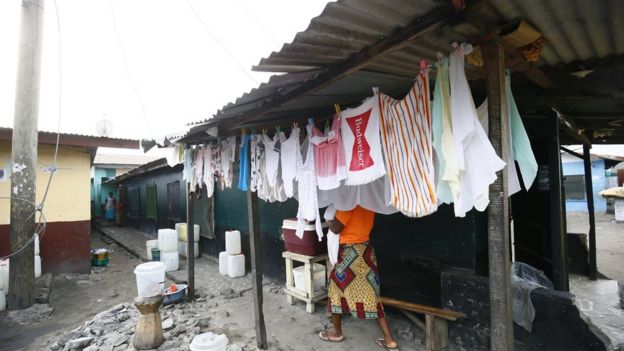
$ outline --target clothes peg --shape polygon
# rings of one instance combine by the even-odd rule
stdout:
[[[308,125],[313,125],[314,123],[314,119],[311,117],[309,117],[308,120]]]

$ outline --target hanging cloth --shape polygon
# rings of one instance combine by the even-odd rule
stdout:
[[[319,190],[330,190],[338,188],[343,180],[347,178],[347,171],[341,134],[340,130],[341,126],[341,119],[339,115],[335,115],[331,129],[323,133],[315,127],[313,127],[313,137],[310,139],[314,148],[316,167],[317,182]]]
[[[203,154],[203,173],[202,177],[203,181],[206,186],[207,197],[212,197],[214,193],[214,182],[215,184],[214,175],[215,171],[214,169],[213,156],[214,152],[212,146],[209,144],[204,147]]]
[[[281,137],[285,137],[283,133],[277,133],[272,140],[267,134],[263,135],[263,142],[265,146],[266,162],[266,173],[268,181],[270,187],[274,187],[276,185],[278,173],[279,161],[279,150],[278,145],[276,148],[276,144]]]
[[[190,184],[193,172],[193,162],[192,151],[189,147],[184,150],[184,157],[183,180]]]
[[[203,183],[204,162],[204,158],[203,156],[204,150],[201,146],[197,146],[195,150],[196,155],[195,156],[195,162],[194,160],[195,165],[194,169],[195,175],[195,183],[201,190]]]
[[[296,157],[297,153],[301,154],[299,139],[300,128],[295,126],[292,130],[289,138],[281,143],[280,161],[281,163],[281,176],[284,187],[285,194],[289,198],[293,197],[294,191],[293,182],[296,176]]]
[[[458,199],[461,187],[461,181],[457,155],[453,139],[450,100],[450,95],[448,58],[443,58],[437,65],[437,70],[432,110],[433,147],[435,151],[437,163],[436,190],[436,194],[438,198],[438,203],[444,203],[449,204],[454,202]]]
[[[170,167],[174,167],[178,164],[183,163],[184,159],[184,150],[182,146],[183,145],[176,144],[171,147],[168,148],[168,151],[166,157],[167,163]]]
[[[407,96],[402,100],[396,100],[384,94],[380,94],[382,143],[391,187],[391,204],[405,215],[409,217],[422,217],[437,211],[437,200],[434,181],[435,173],[433,158],[428,76],[426,68],[421,70]]]
[[[332,190],[318,190],[318,207],[322,208],[333,204],[337,210],[344,211],[349,211],[353,209],[358,205],[373,212],[388,215],[399,211],[389,204],[391,197],[390,183],[387,175],[367,184],[356,186],[348,186],[344,185]]]
[[[238,185],[238,189],[243,191],[247,191],[248,189],[250,165],[249,156],[250,136],[245,134],[241,137],[240,151],[239,176]]]
[[[514,161],[517,161],[525,188],[528,190],[532,185],[537,174],[538,165],[531,147],[530,141],[521,119],[511,88],[511,79],[509,71],[505,71],[505,92],[507,100],[509,121],[509,132],[507,149],[508,181],[508,196],[512,195],[522,189]],[[488,100],[486,99],[477,110],[480,122],[486,131],[488,128]]]
[[[457,154],[461,177],[461,188],[459,197],[454,204],[455,217],[464,217],[466,213],[473,208],[483,212],[489,203],[489,187],[496,179],[496,172],[500,170],[505,166],[505,162],[498,157],[478,119],[472,96],[464,70],[464,57],[472,51],[472,47],[468,45],[457,46],[451,54],[449,71],[450,75],[452,124],[454,141]]]
[[[250,184],[250,188],[252,192],[256,192],[261,184],[260,166],[262,155],[262,150],[260,148],[261,141],[259,135],[251,135],[251,143],[250,147],[251,155]]]
[[[233,162],[235,161],[236,141],[236,136],[231,136],[226,139],[222,142],[221,149],[221,169],[222,187],[231,188],[233,181]]]
[[[386,171],[383,160],[379,131],[379,118],[378,94],[376,89],[374,89],[374,96],[367,99],[358,107],[348,109],[342,112],[341,130],[345,159],[347,167],[347,174],[346,185],[359,185],[371,182],[385,175]]]
[[[314,157],[313,146],[309,140],[312,134],[312,125],[307,126],[308,137],[304,142],[304,146],[305,150],[301,150],[306,154],[305,161],[301,153],[297,155],[297,178],[298,183],[297,192],[298,206],[297,217],[298,221],[296,235],[300,238],[302,238],[307,221],[315,221],[315,227],[319,241],[321,241],[323,235],[318,205],[315,163]]]

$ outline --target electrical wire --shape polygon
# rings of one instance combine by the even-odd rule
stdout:
[[[239,69],[242,72],[252,81],[256,84],[260,84],[242,65],[238,60],[231,52],[227,47],[210,29],[193,6],[190,1],[191,0],[186,0],[187,5],[188,5],[195,17],[202,26],[211,37],[221,48],[230,58]]]
[[[258,19],[255,15],[245,4],[242,0],[237,0],[237,2],[244,10],[254,21],[258,26],[273,42],[276,46],[279,46],[280,44],[275,38],[267,29]]]
[[[143,119],[147,126],[152,138],[155,140],[157,139],[153,129],[148,119],[145,105],[137,86],[135,81],[132,76],[130,72],[128,60],[126,52],[118,30],[117,23],[116,13],[113,6],[112,0],[108,0],[111,12],[114,31],[116,40],[119,47],[124,65],[126,75],[130,83],[134,93],[140,105]]]

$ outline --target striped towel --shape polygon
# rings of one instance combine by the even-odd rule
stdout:
[[[379,100],[381,115],[381,126],[382,144],[385,155],[386,167],[390,179],[391,191],[391,205],[408,217],[420,217],[428,215],[437,210],[437,201],[434,177],[435,172],[432,149],[432,134],[429,95],[429,81],[424,69],[416,79],[415,83],[406,97],[402,100],[396,100],[384,94],[380,94]]]

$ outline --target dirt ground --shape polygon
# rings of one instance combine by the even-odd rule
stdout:
[[[50,299],[50,304],[55,308],[50,317],[45,319],[23,325],[8,324],[8,311],[0,312],[0,349],[5,351],[14,350],[45,350],[49,348],[44,341],[58,334],[82,324],[84,320],[92,317],[96,314],[122,302],[132,301],[136,294],[133,275],[133,268],[141,262],[114,243],[104,242],[99,234],[92,234],[92,248],[102,247],[111,250],[114,257],[105,272],[100,274],[95,273],[87,276],[81,276],[74,274],[61,274],[54,277]]]
[[[613,214],[600,213],[596,213],[596,236],[597,258],[598,271],[609,278],[615,280],[624,281],[624,241],[624,223],[615,223]],[[568,232],[579,233],[588,233],[589,229],[589,225],[588,214],[575,212],[567,214],[567,224]]]

